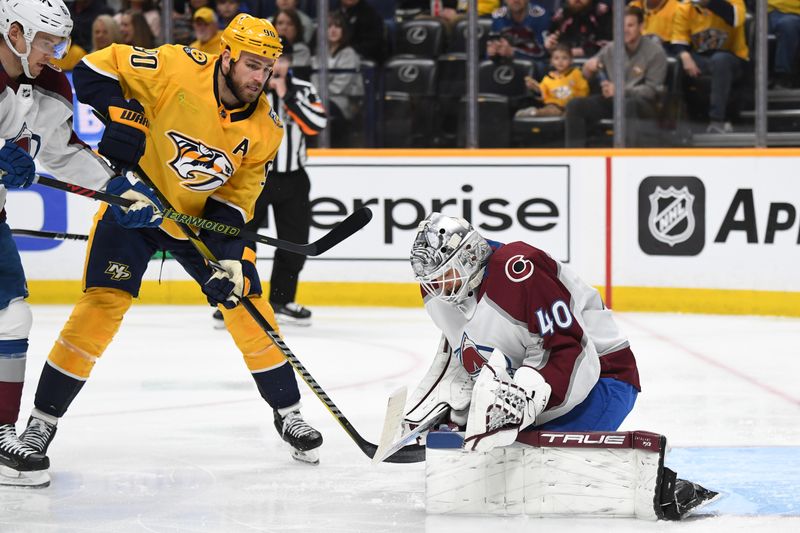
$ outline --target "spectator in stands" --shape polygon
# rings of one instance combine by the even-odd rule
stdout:
[[[139,12],[143,14],[155,38],[156,43],[160,41],[161,31],[161,20],[160,11],[154,5],[153,0],[122,0],[120,13],[114,16],[117,23],[121,23],[121,14],[128,11],[135,12]]]
[[[664,89],[663,85],[666,77],[667,59],[663,47],[653,40],[642,37],[643,13],[641,9],[634,7],[627,7],[624,15],[625,73],[626,145],[635,146],[640,139],[639,121],[655,117],[657,100]],[[596,76],[600,79],[601,94],[571,100],[566,107],[566,146],[571,147],[582,147],[586,145],[587,129],[605,118],[611,118],[613,114],[613,98],[616,88],[610,80],[608,71],[614,63],[613,50],[613,42],[608,42],[600,52],[585,63],[583,69],[584,78],[590,79]]]
[[[529,59],[540,63],[541,71],[545,70],[547,52],[544,47],[545,36],[550,20],[550,14],[539,5],[528,0],[505,0],[506,5],[495,11],[492,15],[492,33],[495,38],[490,38],[487,42],[487,55],[491,58],[516,58]]]
[[[311,65],[311,52],[309,47],[302,41],[300,37],[303,33],[303,27],[297,11],[293,9],[286,9],[280,8],[275,14],[272,21],[279,35],[283,41],[292,44],[293,53],[292,64],[294,71],[300,70],[301,72]],[[301,75],[300,78],[307,79],[308,77]]]
[[[275,4],[278,10],[295,10],[301,23],[302,31],[302,41],[307,44],[311,43],[314,37],[315,25],[311,17],[299,8],[297,0],[276,0]]]
[[[328,112],[331,119],[331,140],[332,146],[348,146],[350,141],[352,123],[360,107],[364,92],[362,75],[358,70],[360,66],[360,59],[357,53],[349,44],[349,26],[342,12],[331,12],[329,18],[327,35],[328,39],[328,52],[327,65],[329,69],[345,70],[350,72],[328,73]],[[312,65],[315,70],[319,68],[320,60],[315,55],[312,59]],[[312,84],[316,87],[320,87],[320,79],[316,73],[312,78]]]
[[[218,20],[216,14],[211,8],[204,7],[197,10],[193,16],[193,26],[196,39],[189,46],[210,54],[218,55],[221,50],[221,42],[220,37],[222,33],[218,26]]]
[[[156,45],[154,36],[144,16],[141,12],[127,11],[122,14],[120,25],[120,29],[123,43],[144,48],[154,48]]]
[[[668,55],[672,55],[672,47],[671,43],[673,31],[673,26],[674,16],[681,2],[680,0],[633,0],[628,5],[641,8],[644,13],[643,35],[650,35],[659,38]]]
[[[74,2],[67,2],[74,25],[71,35],[72,43],[78,45],[84,50],[89,50],[91,47],[92,25],[97,15],[106,14],[110,15],[114,13],[106,4],[106,0],[77,0]]]
[[[226,27],[237,14],[244,13],[250,13],[249,7],[246,3],[239,0],[216,0],[216,10],[218,18],[219,27]]]
[[[122,43],[122,35],[118,23],[109,15],[99,15],[93,24],[92,31],[92,52],[103,49],[115,43]]]
[[[742,75],[745,62],[749,60],[749,51],[744,32],[745,8],[743,0],[693,0],[680,5],[675,15],[672,42],[682,63],[683,69],[688,76],[695,78],[701,75],[710,75],[711,79],[709,114],[710,123],[707,129],[708,133],[728,133],[734,130],[727,118],[727,109],[734,82]]]
[[[611,37],[611,16],[609,6],[604,2],[593,0],[564,0],[562,7],[552,16],[547,37],[544,42],[545,47],[548,51],[553,50],[558,43],[567,43],[572,49],[573,57],[588,57],[594,55]]]
[[[794,84],[793,77],[797,60],[798,43],[800,45],[800,2],[796,0],[768,0],[768,14],[769,32],[776,34],[776,42],[774,66],[774,71],[776,79],[774,88],[791,88]]]
[[[384,61],[386,53],[386,45],[384,37],[384,25],[383,20],[375,9],[365,0],[341,0],[340,9],[350,29],[350,45],[359,55],[363,59],[372,61],[379,65]]]
[[[589,86],[580,69],[574,66],[571,48],[563,43],[556,46],[551,55],[551,65],[553,70],[544,76],[540,83],[531,77],[525,77],[526,84],[529,89],[540,94],[544,105],[540,107],[529,107],[521,109],[516,113],[516,117],[543,116],[562,116],[568,102],[575,98],[589,96]]]

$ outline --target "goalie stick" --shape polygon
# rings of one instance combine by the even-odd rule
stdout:
[[[238,236],[275,247],[279,249],[307,256],[319,256],[352,235],[366,225],[372,219],[372,213],[369,208],[363,207],[353,212],[330,231],[315,242],[306,244],[300,244],[267,236],[235,226],[178,212],[170,207],[165,207],[162,216],[179,224],[187,224],[202,229],[234,237]],[[128,208],[134,201],[115,195],[79,186],[44,176],[38,175],[37,182],[41,185]]]
[[[371,458],[376,454],[377,446],[369,442],[360,435],[327,394],[285,343],[275,329],[264,317],[247,297],[240,299],[241,304],[259,326],[275,344],[293,368],[319,399],[365,455]],[[186,223],[176,221],[178,226],[197,251],[214,269],[223,269],[213,253],[202,240],[191,229]],[[416,450],[402,450],[391,457],[387,458],[386,462],[402,463],[419,462],[420,451],[424,457],[424,448],[418,445]],[[137,164],[134,171],[142,181],[152,188],[165,208],[172,208],[169,202],[164,196],[152,183],[147,175]],[[107,119],[95,111],[95,115],[105,124]],[[361,227],[369,221],[368,217]]]
[[[389,460],[395,453],[401,453],[417,459],[406,462],[421,462],[425,460],[425,447],[417,444],[409,444],[422,433],[429,430],[442,420],[442,415],[448,410],[446,405],[441,406],[438,412],[429,417],[419,425],[415,427],[409,432],[403,433],[402,428],[404,417],[404,409],[406,398],[406,388],[402,387],[393,393],[389,398],[380,442],[372,459],[373,465],[384,461],[393,462]]]
[[[55,232],[35,230],[17,229],[12,229],[11,231],[12,235],[37,238],[61,240],[74,240],[85,241],[89,239],[88,235]]]

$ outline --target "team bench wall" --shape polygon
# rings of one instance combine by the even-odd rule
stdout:
[[[600,288],[613,308],[620,310],[800,315],[800,214],[800,150],[697,150],[559,150],[312,151],[309,166],[312,184],[313,215],[312,240],[319,237],[354,207],[369,205],[376,216],[366,228],[320,258],[310,258],[302,276],[299,298],[308,305],[362,305],[415,306],[421,303],[406,259],[417,221],[433,209],[470,218],[487,238],[501,241],[524,240],[546,250]],[[20,238],[19,242],[34,303],[72,303],[79,292],[85,244]],[[11,227],[87,233],[98,204],[83,198],[36,186],[32,190],[9,193],[8,208]],[[153,261],[142,294],[143,303],[203,303],[201,293],[173,261]],[[268,280],[273,250],[261,245],[258,252],[262,277]],[[261,231],[274,236],[272,227]]]

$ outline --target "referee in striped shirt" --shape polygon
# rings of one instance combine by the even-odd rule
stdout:
[[[272,206],[278,239],[302,243],[308,242],[310,226],[310,181],[304,166],[307,156],[305,138],[319,133],[327,124],[326,112],[312,83],[294,77],[291,69],[292,43],[284,42],[283,53],[274,66],[272,77],[268,83],[268,98],[272,108],[277,111],[284,125],[284,136],[263,190],[256,203],[253,219],[245,226],[247,230],[257,231],[266,221],[268,206]],[[311,311],[294,301],[300,272],[306,260],[306,256],[276,249],[271,276],[269,300],[279,323],[291,323],[299,325],[310,325]],[[215,311],[214,318],[218,319],[216,327],[223,327],[221,312]]]

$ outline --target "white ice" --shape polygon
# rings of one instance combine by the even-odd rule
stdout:
[[[339,532],[435,532],[544,531],[562,527],[574,533],[612,528],[616,531],[800,531],[800,356],[800,320],[787,318],[626,313],[617,315],[637,355],[644,390],[622,430],[643,429],[666,434],[673,449],[666,461],[683,476],[724,492],[726,496],[694,519],[681,523],[652,523],[628,519],[558,519],[428,516],[424,507],[424,465],[372,465],[310,391],[301,383],[305,418],[325,434],[319,467],[294,462],[272,427],[272,413],[262,401],[228,333],[211,328],[210,308],[133,306],[117,336],[61,423],[50,450],[52,485],[44,490],[0,488],[0,533],[67,531],[96,532],[256,531]],[[284,328],[285,340],[358,431],[371,442],[378,440],[387,396],[400,385],[414,385],[427,368],[439,336],[421,309],[318,308],[311,328]],[[27,419],[41,366],[71,308],[60,306],[36,306],[20,425]]]

